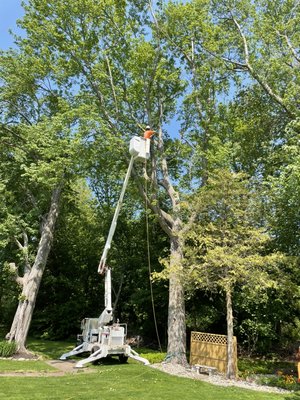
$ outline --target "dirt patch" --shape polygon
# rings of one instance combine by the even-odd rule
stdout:
[[[29,352],[19,352],[14,354],[11,358],[11,359],[16,360],[37,360],[41,357],[39,357],[35,354],[28,351]]]
[[[95,369],[91,368],[76,368],[75,366],[78,361],[74,360],[63,361],[59,360],[50,360],[45,362],[47,363],[47,364],[53,367],[58,369],[61,373],[65,374],[70,373],[68,374],[84,373],[88,373],[95,372]]]

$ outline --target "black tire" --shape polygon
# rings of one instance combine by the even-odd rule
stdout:
[[[128,356],[125,356],[124,354],[120,354],[122,355],[119,355],[119,361],[122,365],[123,364],[127,363],[128,359]]]
[[[91,354],[92,354],[99,350],[100,348],[100,347],[96,345],[94,346],[93,346],[91,350]],[[94,365],[98,365],[100,362],[100,360],[95,360],[97,361],[93,361],[92,364]]]

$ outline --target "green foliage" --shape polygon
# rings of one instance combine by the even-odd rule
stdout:
[[[1,53],[0,68],[1,141],[0,146],[0,296],[1,323],[9,324],[18,298],[18,287],[7,264],[14,262],[20,276],[33,261],[53,187],[64,181],[64,203],[32,326],[34,333],[52,338],[74,335],[82,317],[98,315],[102,307],[102,282],[97,276],[96,267],[118,195],[121,177],[126,166],[127,139],[149,123],[163,129],[163,143],[154,142],[153,150],[159,167],[164,156],[175,191],[187,198],[181,205],[183,226],[192,212],[204,209],[187,235],[185,280],[188,290],[188,325],[210,329],[222,326],[224,304],[218,293],[228,286],[235,286],[234,300],[238,311],[236,323],[240,340],[249,351],[269,351],[274,343],[286,349],[299,338],[299,197],[299,28],[299,6],[293,1],[217,1],[199,0],[158,2],[151,13],[148,1],[86,0],[55,2],[31,0],[25,4],[25,16],[18,22],[25,35],[16,39],[18,50]],[[114,290],[122,289],[116,312],[120,317],[132,322],[133,331],[154,337],[145,251],[143,208],[133,185],[129,189],[110,258],[113,268]],[[154,275],[162,269],[155,260],[166,257],[167,239],[153,220],[151,250]],[[164,282],[154,282],[161,335],[165,336],[167,292]],[[261,195],[262,208],[253,198],[242,175],[227,172],[242,171],[249,173],[264,191]],[[165,191],[166,184],[158,167],[159,194],[152,204],[163,206],[168,211],[173,207]],[[180,136],[173,138],[174,126],[167,123],[174,118],[180,126]],[[212,180],[211,173],[218,167],[224,171]],[[283,252],[294,257],[287,262],[278,252]],[[255,206],[261,212],[259,220],[253,217]]]
[[[295,362],[288,362],[273,360],[267,360],[248,358],[239,358],[238,362],[239,376],[243,379],[256,382],[256,383],[264,385],[278,387],[286,390],[295,391],[300,391],[300,386],[297,377],[298,376],[297,367]]]
[[[259,383],[264,385],[278,387],[287,390],[296,392],[300,391],[300,385],[297,380],[297,376],[290,374],[283,374],[279,372],[278,376],[272,377],[263,377],[259,379]]]
[[[271,347],[267,344],[277,339],[276,331],[274,329],[273,321],[268,322],[263,319],[258,319],[257,315],[252,315],[252,317],[243,319],[241,323],[237,328],[238,333],[242,339],[243,346],[247,351],[249,355],[254,352],[267,351]]]
[[[264,93],[260,86],[256,84],[249,88],[240,90],[237,94],[235,98],[226,109],[225,117],[230,131],[228,134],[229,140],[233,143],[232,150],[232,163],[237,170],[242,170],[251,175],[259,174],[265,176],[273,174],[278,167],[278,163],[282,163],[282,156],[280,153],[283,137],[285,136],[285,127],[289,120],[279,107],[275,107],[269,96]]]
[[[15,342],[1,341],[0,342],[0,356],[3,357],[9,357],[13,355],[16,351],[16,349],[17,347]]]
[[[167,354],[166,352],[160,352],[156,350],[152,350],[147,348],[135,348],[135,352],[136,351],[150,362],[150,364],[159,363],[163,362],[164,361]]]
[[[12,321],[16,306],[17,305],[20,288],[17,284],[14,279],[14,275],[11,271],[8,264],[4,262],[0,264],[0,317],[1,330],[7,330],[3,336],[8,332],[10,322]]]
[[[299,213],[299,198],[300,176],[300,160],[299,147],[297,139],[299,128],[299,121],[294,121],[294,123],[287,126],[287,135],[286,144],[281,149],[278,155],[283,161],[281,166],[274,177],[269,177],[265,185],[265,193],[268,192],[268,196],[264,210],[270,226],[270,230],[274,236],[276,248],[286,252],[291,255],[298,255],[299,243],[299,235],[298,224],[300,216]]]
[[[207,185],[200,190],[191,206],[195,211],[195,221],[186,234],[186,259],[192,288],[204,287],[213,292],[218,287],[224,290],[234,287],[237,283],[241,285],[250,285],[257,292],[263,287],[276,287],[276,283],[271,280],[265,267],[275,265],[283,258],[279,254],[268,256],[265,251],[270,239],[263,229],[259,228],[254,218],[254,200],[247,186],[248,182],[242,174],[234,174],[225,170],[221,170],[210,176]]]
[[[32,323],[31,334],[37,337],[44,337],[50,339],[75,338],[80,331],[80,322],[85,316],[97,317],[103,308],[104,288],[104,279],[97,274],[97,265],[111,221],[113,209],[106,204],[102,204],[103,209],[97,208],[95,199],[84,182],[80,181],[72,186],[72,191],[65,200],[58,222],[58,229],[40,290],[40,294],[36,306],[35,317]],[[129,336],[141,335],[147,344],[156,342],[149,287],[149,275],[148,266],[145,260],[146,243],[145,230],[145,218],[143,213],[138,219],[129,217],[132,211],[128,197],[123,207],[129,208],[127,213],[121,213],[110,253],[110,264],[113,268],[112,278],[115,300],[117,291],[121,288],[120,296],[114,312],[116,318],[123,322],[128,323]],[[155,299],[159,312],[157,317],[161,338],[164,337],[166,315],[167,291],[163,283],[157,283],[153,285]],[[156,260],[161,249],[165,247],[165,241],[157,224],[153,221],[150,225],[149,233],[152,258],[151,262],[153,270],[160,268]],[[70,293],[69,298],[64,297],[66,292]]]
[[[267,375],[276,374],[279,372],[286,374],[290,374],[294,375],[297,371],[296,370],[296,366],[295,362],[283,361],[278,359],[254,358],[250,358],[238,357],[238,369],[240,373],[244,376],[259,375]]]
[[[194,222],[190,226],[185,236],[185,256],[186,286],[188,291],[193,294],[199,290],[210,292],[212,297],[217,297],[221,293],[233,292],[233,309],[239,314],[244,309],[243,315],[240,321],[236,323],[237,331],[244,346],[248,346],[249,353],[260,348],[269,348],[269,343],[273,343],[277,338],[275,327],[276,322],[267,318],[268,313],[262,308],[268,304],[273,304],[271,298],[273,293],[280,293],[280,268],[288,262],[283,254],[269,252],[271,240],[263,228],[259,228],[259,222],[256,218],[256,205],[254,192],[250,190],[250,183],[243,174],[238,174],[225,170],[220,170],[208,176],[208,180],[205,186],[201,188],[195,197],[191,197],[190,207],[194,213]]]

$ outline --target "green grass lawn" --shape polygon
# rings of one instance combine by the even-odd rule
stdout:
[[[83,400],[109,400],[113,398],[117,400],[140,400],[199,400],[300,400],[300,396],[294,395],[266,393],[241,389],[236,387],[219,387],[200,381],[172,376],[130,360],[129,364],[109,363],[103,365],[93,366],[94,372],[89,373],[67,374],[63,376],[17,376],[13,377],[7,376],[0,376],[0,399],[11,400],[53,399],[66,400],[76,399]],[[73,343],[44,341],[35,339],[30,339],[28,345],[29,349],[43,356],[47,359],[57,359],[60,355],[73,347]],[[18,372],[22,371],[39,372],[53,372],[53,368],[42,361],[28,361],[0,360],[0,372]],[[148,354],[149,358],[154,357],[153,363],[159,361],[159,357],[163,358],[164,354]],[[140,348],[140,353],[146,356],[146,350]]]
[[[40,355],[48,359],[58,359],[62,354],[67,352],[71,350],[75,347],[75,342],[70,342],[43,340],[39,339],[29,338],[27,342],[27,348],[31,351],[38,355]]]
[[[118,400],[134,400],[138,399],[153,400],[193,400],[197,399],[206,400],[278,400],[293,399],[291,396],[257,392],[233,387],[225,388],[212,385],[199,381],[171,376],[149,367],[132,362],[124,365],[103,365],[96,367],[96,373],[68,375],[60,377],[0,377],[0,399],[23,400],[39,399],[43,400],[58,399],[69,400],[73,399],[88,400],[111,400],[112,397]]]
[[[57,371],[57,369],[46,363],[42,361],[30,360],[23,361],[11,360],[2,360],[1,358],[0,363],[0,373],[7,372],[52,372]]]

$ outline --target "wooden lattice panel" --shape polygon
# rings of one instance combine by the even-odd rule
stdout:
[[[227,336],[223,335],[212,334],[199,332],[192,332],[191,335],[191,340],[194,341],[210,343],[214,344],[218,344],[227,345]]]
[[[191,332],[191,339],[190,362],[191,365],[199,364],[218,368],[219,373],[220,372],[226,373],[227,363],[227,335],[222,335],[212,334],[200,332]],[[237,346],[236,337],[234,337],[234,362],[236,373],[237,371]]]

